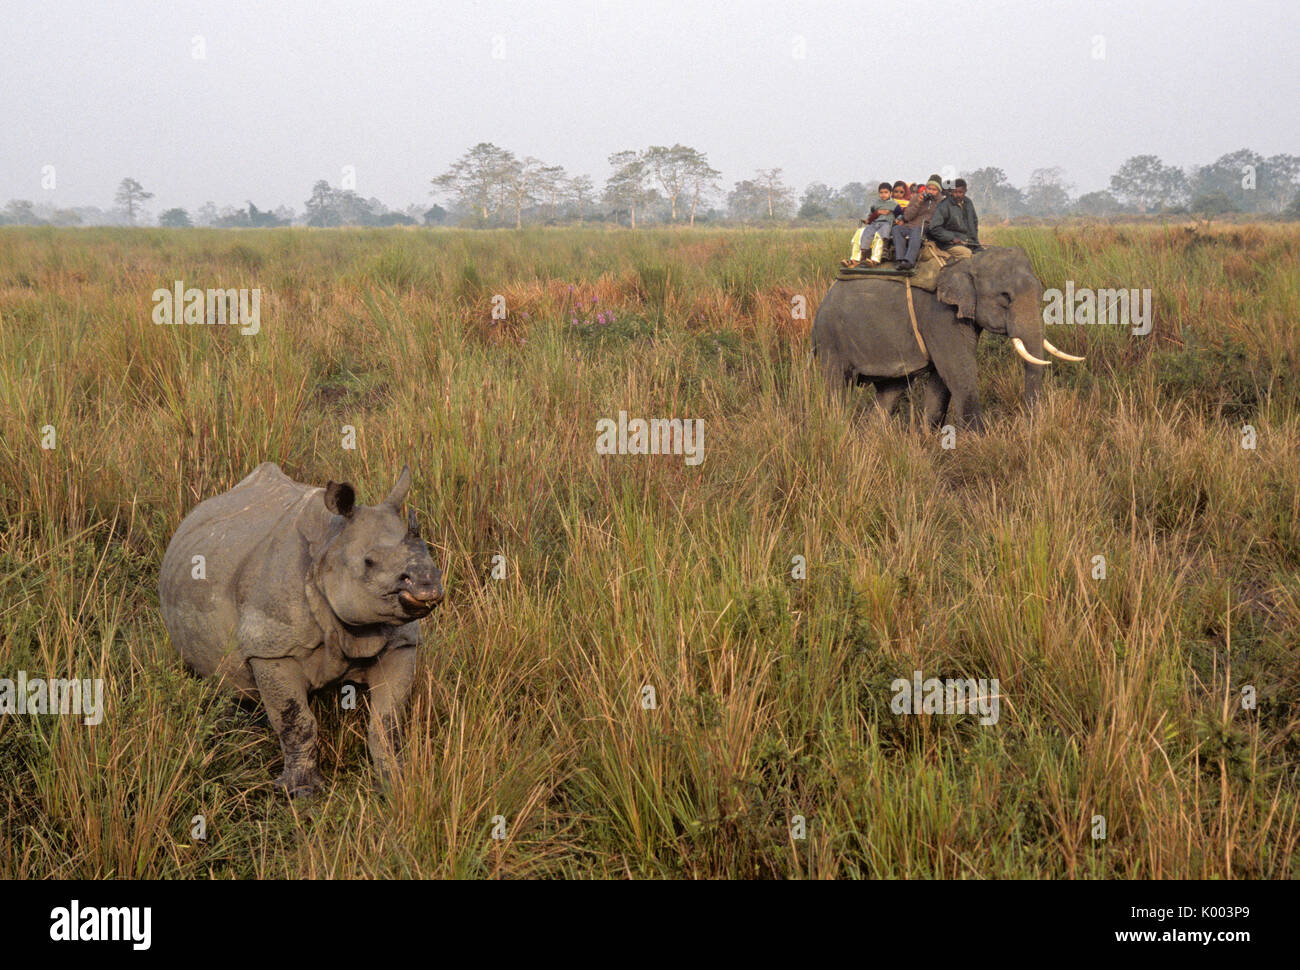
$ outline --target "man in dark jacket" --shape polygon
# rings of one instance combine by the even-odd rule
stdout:
[[[945,251],[956,256],[968,256],[982,248],[978,238],[979,227],[978,218],[973,202],[966,197],[967,183],[959,177],[951,190],[937,206],[930,222],[928,234]]]
[[[924,237],[925,225],[933,216],[940,199],[941,183],[937,175],[928,180],[924,194],[909,203],[895,223],[893,230],[894,253],[900,261],[898,266],[899,270],[909,270],[914,268]]]

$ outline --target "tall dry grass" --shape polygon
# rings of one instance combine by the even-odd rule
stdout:
[[[108,714],[93,728],[75,718],[0,716],[0,875],[107,877],[1294,877],[1300,869],[1300,744],[1300,425],[1297,380],[1300,230],[1241,225],[1221,232],[1148,227],[999,230],[993,241],[1025,247],[1046,285],[1152,287],[1156,331],[1142,339],[1115,328],[1055,328],[1050,339],[1089,363],[1054,369],[1036,414],[1019,407],[1020,364],[996,337],[980,348],[987,435],[960,435],[953,451],[908,416],[883,422],[863,399],[845,413],[827,402],[808,360],[807,329],[847,235],[828,231],[238,231],[0,230],[0,676],[104,678]],[[264,722],[184,672],[160,622],[155,586],[162,550],[185,512],[267,459],[303,482],[347,478],[376,502],[405,461],[416,470],[412,501],[447,572],[448,602],[429,621],[407,729],[405,780],[388,795],[371,788],[363,719],[330,691],[316,698],[329,791],[305,804],[274,795],[279,748]],[[153,325],[150,294],[178,279],[197,287],[261,287],[262,332]],[[705,423],[705,461],[595,454],[595,422],[624,409],[634,416],[695,417]],[[998,678],[1002,717],[894,715],[889,684],[917,668],[927,676]],[[190,838],[193,816],[206,817],[207,841]],[[1257,429],[1257,448],[1242,449],[1242,424]],[[342,448],[343,425],[356,428],[357,449]],[[807,320],[790,313],[794,297],[807,297]],[[498,293],[509,317],[491,318]]]

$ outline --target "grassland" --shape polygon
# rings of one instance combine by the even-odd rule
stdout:
[[[986,435],[960,435],[951,451],[907,411],[892,422],[827,401],[808,356],[807,330],[849,231],[0,230],[0,676],[104,678],[108,715],[93,728],[72,717],[0,716],[0,877],[1293,877],[1300,874],[1300,329],[1300,229],[1274,226],[1082,228],[994,229],[991,241],[1025,247],[1045,285],[1152,287],[1156,329],[1140,339],[1119,328],[1049,327],[1049,339],[1088,362],[1054,367],[1034,414],[1019,404],[1021,366],[1002,339],[980,347]],[[416,471],[412,502],[446,574],[448,601],[429,621],[408,723],[405,780],[389,794],[373,788],[365,752],[364,712],[318,696],[327,793],[292,803],[272,791],[280,749],[264,723],[183,670],[160,621],[155,585],[162,550],[186,511],[267,459],[301,481],[352,480],[366,503],[380,499],[405,461]],[[194,287],[261,287],[261,333],[151,323],[151,293],[179,279]],[[595,421],[618,413],[704,420],[705,461],[595,454]],[[999,678],[1002,718],[894,715],[890,682],[920,668],[926,676]],[[504,295],[508,318],[492,321],[493,295]],[[791,838],[792,816],[807,818],[806,839]],[[655,687],[657,708],[642,708],[642,686]],[[356,428],[356,449],[342,448],[343,425]],[[208,839],[189,837],[201,813]]]

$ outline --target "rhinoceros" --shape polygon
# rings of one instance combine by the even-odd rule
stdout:
[[[311,794],[325,783],[318,770],[317,725],[308,703],[309,693],[345,681],[367,685],[370,697],[368,746],[376,771],[385,782],[397,773],[398,723],[413,681],[420,623],[443,599],[442,577],[420,535],[413,510],[404,519],[400,510],[411,484],[410,468],[404,466],[390,494],[377,507],[358,506],[352,485],[330,481],[324,488],[297,483],[268,461],[228,491],[202,502],[181,522],[164,555],[159,582],[160,609],[172,643],[190,669],[248,698],[260,699],[281,745],[285,767],[275,784],[293,796]]]

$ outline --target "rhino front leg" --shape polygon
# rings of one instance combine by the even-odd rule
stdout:
[[[272,726],[279,738],[284,759],[284,769],[274,783],[293,797],[310,795],[326,784],[318,770],[318,728],[308,703],[308,683],[299,663],[291,659],[252,659],[250,663],[261,699]]]
[[[388,784],[400,776],[399,752],[401,741],[400,719],[409,696],[415,673],[416,653],[414,646],[405,646],[385,651],[368,672],[370,718],[367,731],[368,745],[374,768],[382,784]]]

